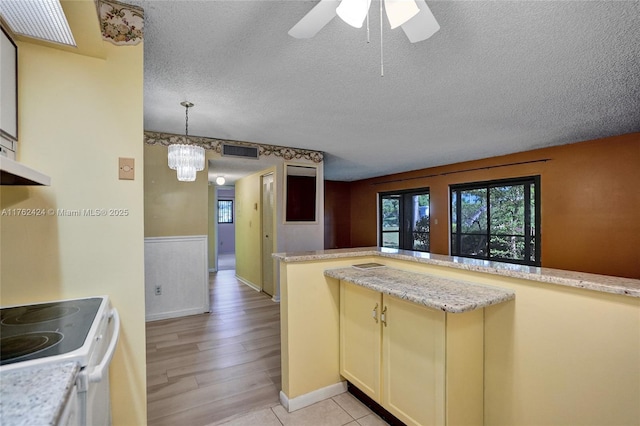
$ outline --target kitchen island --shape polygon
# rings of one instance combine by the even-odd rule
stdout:
[[[346,268],[328,269],[324,272],[325,276],[352,283],[392,296],[434,309],[452,313],[461,313],[501,303],[512,299],[516,296],[513,291],[505,289],[444,278],[427,274],[410,272],[399,269],[379,267],[374,263],[366,265],[376,265],[370,269],[362,269],[358,266]]]
[[[341,277],[333,277],[331,272],[369,262],[383,264],[386,268],[501,289],[516,294],[514,299],[476,309],[481,315],[482,350],[467,355],[480,364],[483,372],[480,402],[482,423],[494,425],[555,424],[640,424],[640,284],[638,280],[412,252],[372,247],[299,253],[280,253],[273,256],[280,261],[283,379],[282,404],[293,410],[343,391],[345,377],[341,374],[340,355],[341,281]],[[444,416],[441,424],[456,424],[453,420]],[[452,319],[462,313],[450,313]]]

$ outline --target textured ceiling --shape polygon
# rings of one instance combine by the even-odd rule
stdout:
[[[325,151],[325,178],[335,180],[352,180],[633,132],[640,131],[640,1],[427,1],[442,29],[429,39],[412,45],[400,29],[390,30],[386,21],[383,36],[385,76],[380,77],[380,40],[378,3],[374,1],[371,8],[370,43],[366,43],[366,30],[351,28],[336,17],[312,39],[300,40],[287,36],[287,31],[315,5],[315,1],[126,1],[145,9],[144,130],[184,133],[184,109],[178,103],[187,99],[196,105],[189,112],[189,134]]]

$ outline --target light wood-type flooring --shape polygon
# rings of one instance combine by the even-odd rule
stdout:
[[[231,426],[305,425],[314,426],[379,426],[387,424],[347,392],[289,414],[279,403],[279,393],[281,386],[279,304],[272,301],[270,297],[239,282],[235,277],[235,270],[231,269],[210,274],[211,313],[147,323],[147,370],[148,426],[197,426],[225,424]]]
[[[148,426],[172,425],[185,425],[194,426],[210,424],[240,413],[278,404],[281,385],[280,346],[280,323],[279,304],[272,301],[270,297],[241,283],[236,279],[234,270],[225,270],[210,274],[211,313],[147,323],[147,376]]]

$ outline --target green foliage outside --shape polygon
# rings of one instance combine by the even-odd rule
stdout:
[[[419,219],[416,223],[414,227],[414,231],[413,236],[414,240],[413,244],[414,244],[413,250],[428,251],[430,250],[429,243],[429,214]]]
[[[521,184],[458,191],[454,191],[452,214],[456,217],[456,204],[457,197],[461,197],[461,223],[457,224],[453,220],[452,227],[452,234],[456,234],[458,225],[462,234],[459,254],[504,259],[525,260],[525,210],[526,206],[525,197],[525,186]],[[530,207],[533,214],[535,210],[533,190],[532,184]]]
[[[382,247],[399,248],[399,211],[400,201],[398,197],[391,198],[382,198],[382,222],[383,238]],[[385,231],[393,231],[391,232],[383,232]]]
[[[392,248],[403,248],[424,251],[429,251],[429,194],[398,194],[386,196],[381,199],[382,207],[382,246]],[[401,226],[403,219],[400,215],[400,202],[407,203],[404,214],[406,223],[414,217],[418,218],[413,227],[412,231],[413,242],[411,247],[403,247],[400,240]],[[412,205],[413,209],[409,209],[408,205]],[[409,230],[403,230],[404,233]]]

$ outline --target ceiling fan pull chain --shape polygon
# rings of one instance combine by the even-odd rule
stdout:
[[[366,21],[366,27],[367,39],[367,43],[370,43],[370,35],[369,18],[369,10],[367,10]]]
[[[381,73],[381,77],[385,76],[384,75],[384,71],[383,50],[383,0],[380,0],[380,59]]]

